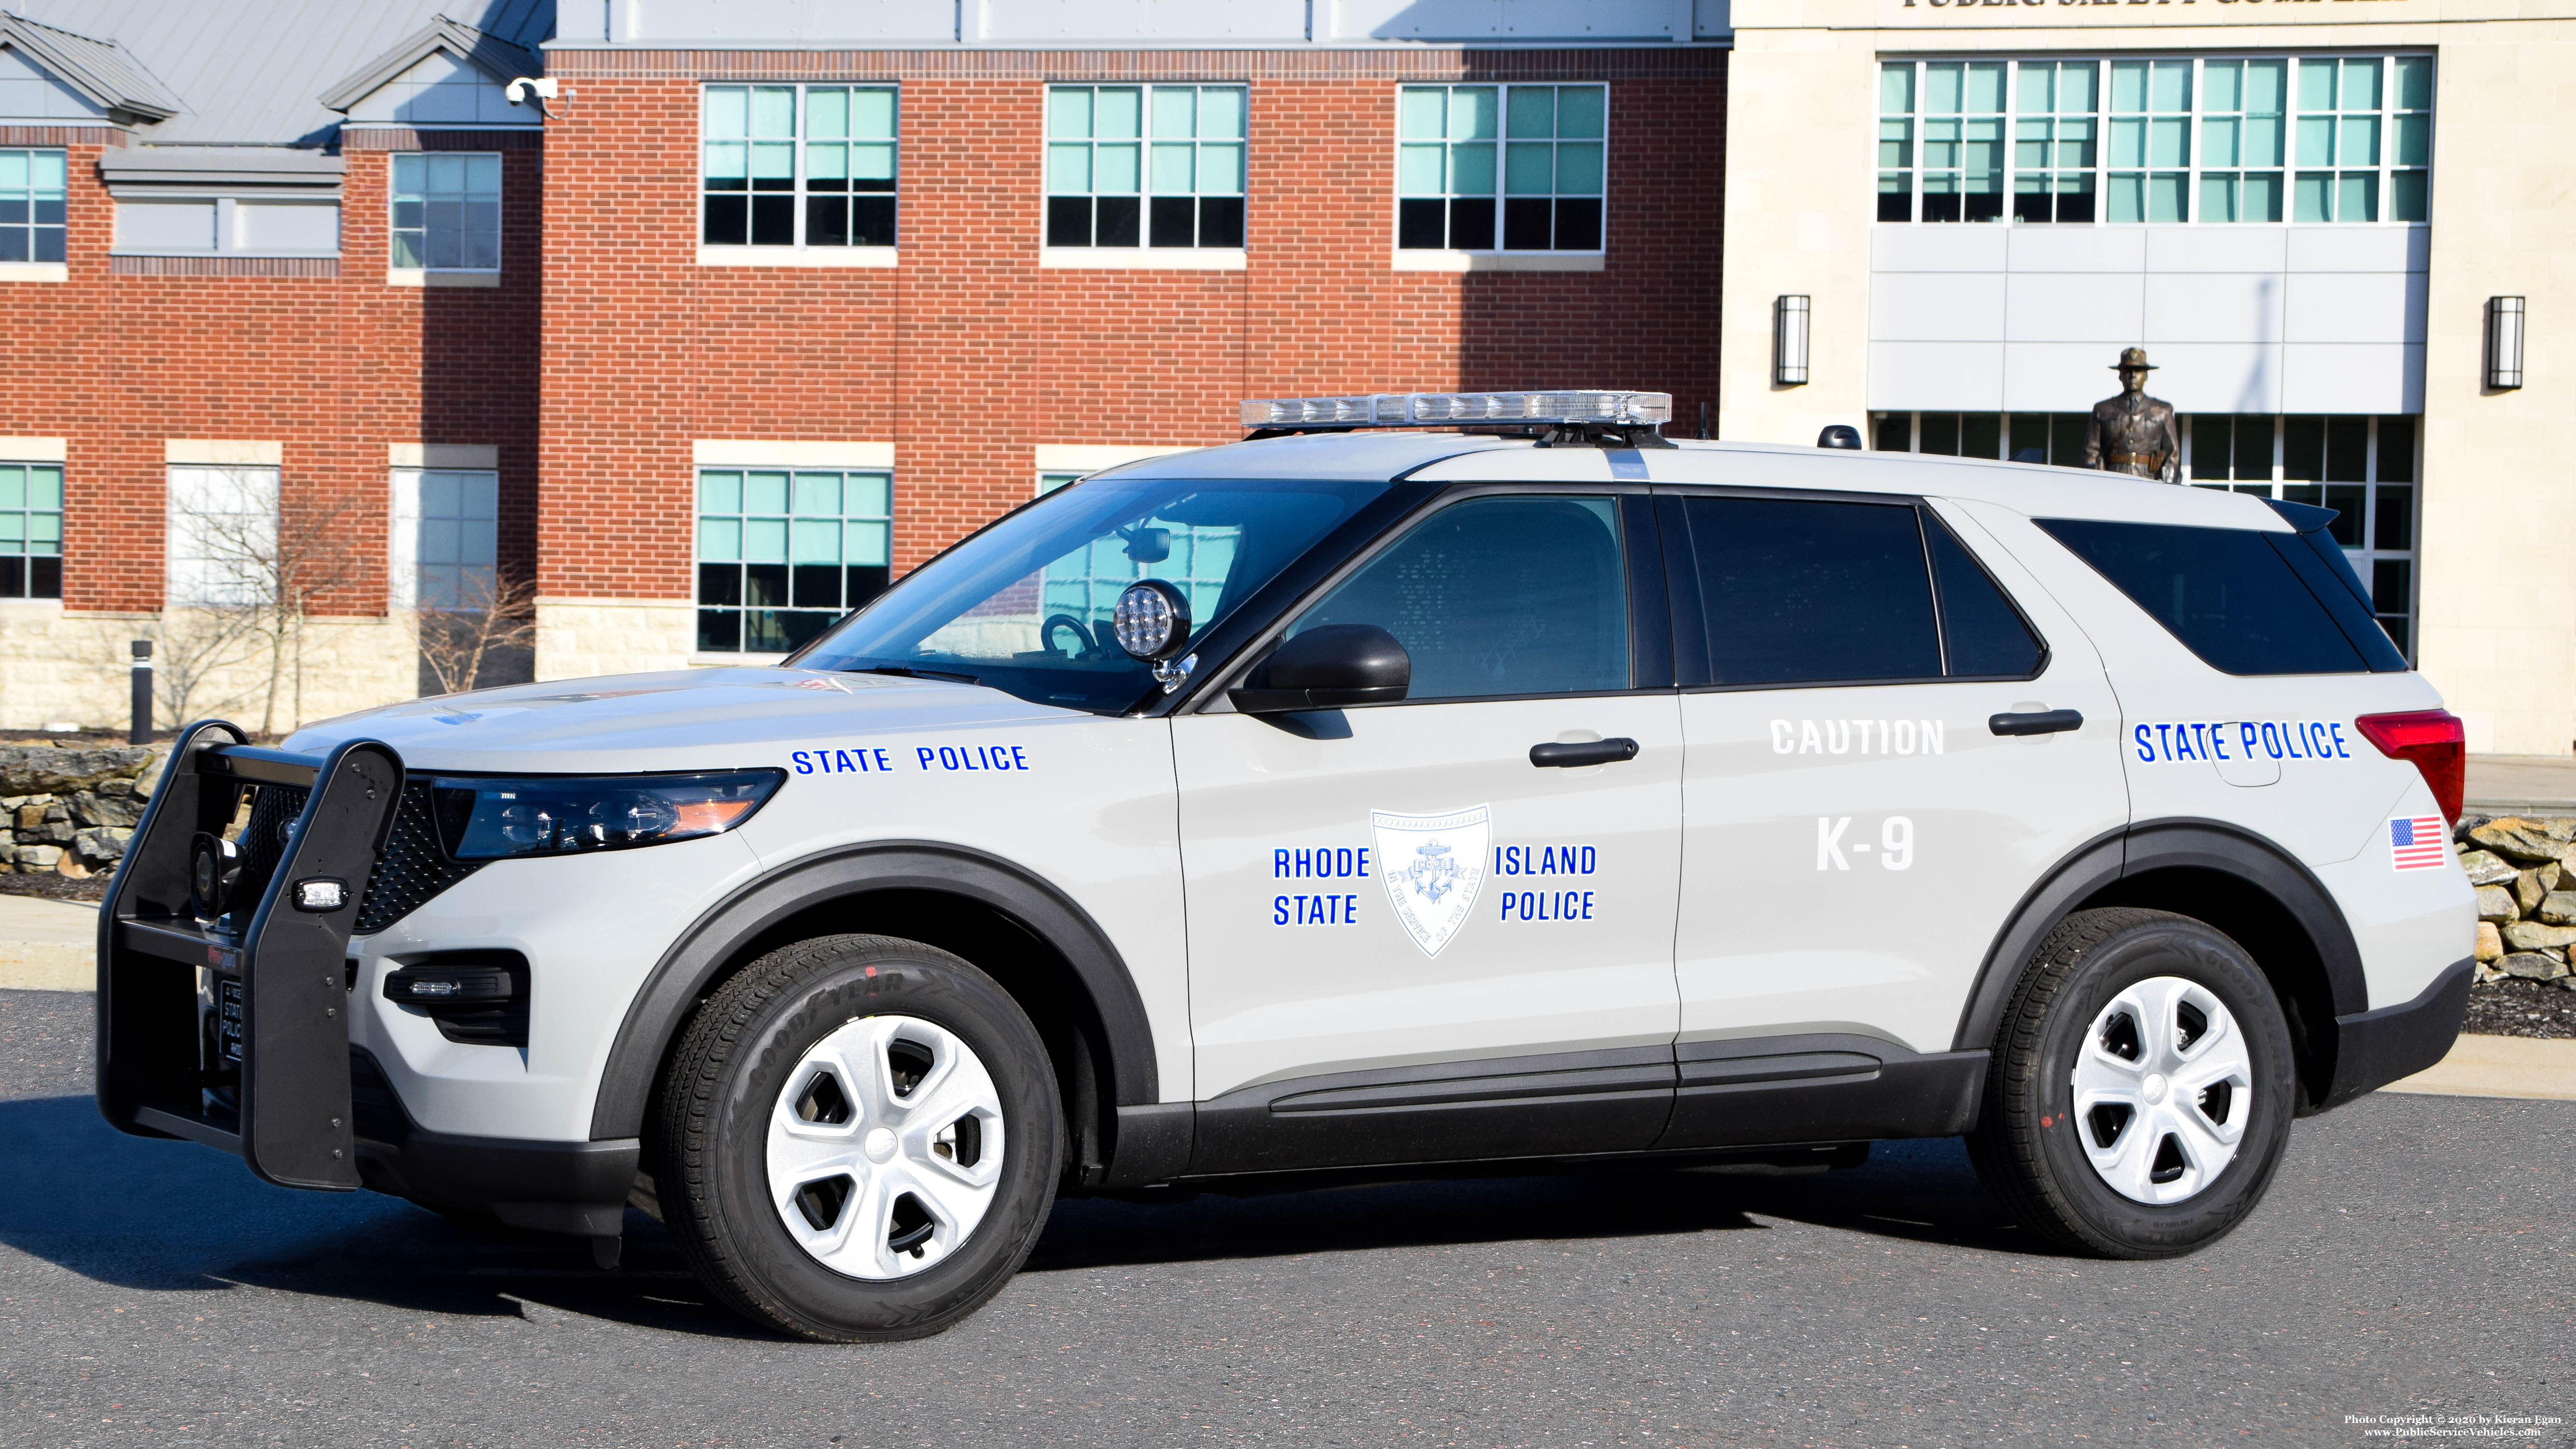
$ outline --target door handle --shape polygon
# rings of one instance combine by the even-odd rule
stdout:
[[[1614,737],[1598,741],[1575,743],[1549,742],[1533,745],[1528,753],[1531,765],[1542,768],[1572,768],[1633,760],[1640,753],[1640,746],[1634,738]]]
[[[2030,736],[2077,730],[2083,725],[2083,718],[2079,711],[2072,709],[2056,709],[2032,712],[1993,714],[1988,721],[1991,733],[1998,736]]]

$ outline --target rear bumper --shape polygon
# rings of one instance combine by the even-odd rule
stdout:
[[[2318,1110],[2335,1107],[2386,1084],[2431,1067],[2450,1052],[2464,1021],[2475,961],[2465,957],[2446,968],[2417,996],[2409,1002],[2337,1018],[2335,1070],[2331,1089]]]

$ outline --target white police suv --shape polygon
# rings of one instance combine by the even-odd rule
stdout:
[[[537,684],[397,705],[308,728],[271,750],[211,721],[188,731],[102,913],[99,1102],[120,1129],[217,1145],[290,1187],[360,1188],[614,1247],[631,1195],[662,1215],[712,1292],[762,1323],[820,1340],[934,1333],[993,1295],[1030,1250],[1057,1195],[1308,1171],[1634,1159],[1848,1165],[1876,1139],[1967,1134],[1979,1172],[2036,1234],[2126,1258],[2186,1253],[2228,1232],[2266,1190],[2292,1122],[2436,1061],[2457,1034],[2471,972],[2472,891],[2447,852],[2464,766],[2459,725],[2381,631],[2319,508],[2034,466],[1662,440],[1660,394],[1558,393],[1336,397],[1246,404],[1249,442],[1117,468],[1026,504],[928,563],[782,664]]]

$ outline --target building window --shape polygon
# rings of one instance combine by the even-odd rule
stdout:
[[[2203,66],[2202,168],[2198,197],[2200,218],[2210,222],[2277,222],[2283,219],[2288,60],[2280,59],[2207,61]]]
[[[197,608],[258,607],[277,603],[280,561],[278,541],[279,471],[276,467],[175,465],[168,467],[167,602],[172,607]]]
[[[61,598],[62,466],[57,463],[0,462],[0,598]]]
[[[1049,87],[1046,119],[1047,246],[1055,247],[1242,248],[1245,243],[1245,147],[1247,91],[1242,86],[1062,86]]]
[[[2182,480],[2196,486],[2222,488],[2337,510],[2330,531],[2371,593],[2375,615],[2411,661],[2419,420],[2413,416],[2187,415],[2179,419],[2183,437]],[[1877,450],[2082,466],[2088,414],[1890,413],[1872,415],[1872,444]]]
[[[336,200],[208,197],[156,197],[115,202],[115,254],[149,256],[336,256],[339,249],[339,207]]]
[[[893,87],[716,85],[704,88],[702,118],[702,242],[710,246],[892,247],[896,244],[897,91]]]
[[[403,153],[393,156],[391,267],[407,269],[497,271],[501,263],[501,157],[496,153]]]
[[[2081,467],[2088,414],[1897,412],[1872,415],[1872,447],[1879,451],[1985,458]]]
[[[396,558],[399,593],[401,573],[408,572],[412,602],[422,608],[445,611],[489,611],[500,600],[497,567],[498,476],[493,470],[398,470],[394,476],[399,547],[408,542],[410,558]]]
[[[2095,167],[2098,66],[2088,61],[2053,63],[2023,62],[2016,73],[2019,90],[2012,143],[2014,218],[2022,222],[2090,222],[2096,219]]]
[[[67,152],[59,150],[0,149],[0,262],[60,262],[65,261]]]
[[[1087,474],[1074,471],[1051,471],[1040,471],[1036,484],[1036,496],[1042,496],[1077,482]]]
[[[2185,417],[2185,482],[2336,509],[2337,515],[2328,528],[2371,593],[2375,615],[2411,662],[2419,419],[2412,416],[2197,415]]]
[[[697,557],[698,649],[707,652],[784,653],[809,642],[845,613],[872,600],[889,585],[890,476],[882,471],[709,469],[698,474]]]
[[[1604,142],[1606,135],[1606,85],[1408,86],[1399,90],[1398,247],[1404,249],[1596,252],[1603,249]]]
[[[2023,223],[2337,223],[2427,221],[2433,64],[2429,55],[1888,60],[1880,68],[1877,219],[1883,222],[2005,221],[2006,138],[2009,127],[2010,220]]]

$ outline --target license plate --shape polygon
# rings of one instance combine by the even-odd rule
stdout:
[[[217,994],[218,1044],[220,1055],[227,1061],[238,1063],[243,1060],[243,985],[238,979],[219,977],[216,982]]]

